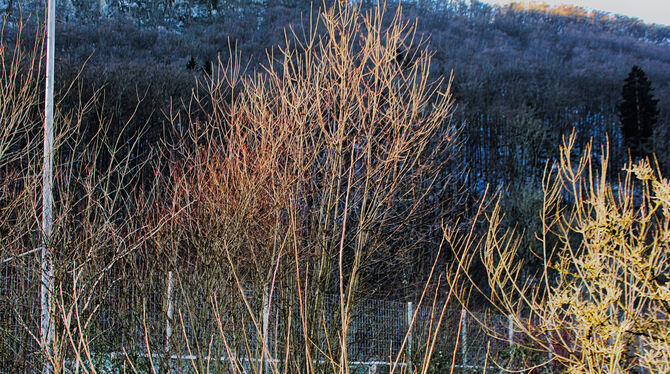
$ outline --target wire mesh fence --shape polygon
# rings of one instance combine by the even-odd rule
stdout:
[[[23,367],[29,370],[35,368],[38,363],[35,356],[39,355],[40,350],[39,343],[31,333],[39,335],[39,305],[38,301],[39,279],[36,269],[26,266],[22,258],[17,260],[0,264],[0,346],[0,372],[10,372],[12,367]]]
[[[168,277],[155,276],[137,280],[115,275],[100,291],[99,304],[85,328],[96,364],[111,372],[129,358],[148,368],[151,363],[165,371],[182,372],[194,371],[193,367],[209,368],[212,372],[249,371],[252,367],[288,365],[289,361],[298,366],[306,359],[302,353],[307,342],[315,347],[314,365],[328,367],[329,355],[339,353],[338,336],[341,332],[341,303],[338,295],[321,295],[319,301],[308,300],[312,295],[306,295],[302,304],[312,302],[315,323],[306,328],[302,323],[301,304],[292,293],[275,290],[270,298],[268,289],[246,286],[243,295],[235,288],[227,289],[215,280],[204,286],[197,276],[178,279],[172,293],[168,295]],[[353,372],[387,373],[392,362],[409,365],[420,363],[439,320],[441,325],[436,338],[431,367],[435,374],[453,365],[462,371],[472,372],[483,369],[486,363],[505,356],[510,349],[509,342],[491,340],[479,322],[497,330],[498,335],[512,337],[513,332],[505,316],[490,314],[470,314],[458,308],[433,308],[431,303],[420,304],[385,300],[361,299],[354,305],[348,324],[346,349]],[[0,369],[1,373],[37,371],[40,362],[39,331],[38,268],[25,263],[3,263],[0,269],[0,331],[2,342]]]

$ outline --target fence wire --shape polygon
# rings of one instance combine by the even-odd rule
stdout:
[[[134,361],[147,363],[150,355],[157,366],[179,372],[193,371],[192,365],[207,367],[214,372],[226,372],[236,366],[245,370],[262,365],[302,365],[304,343],[315,347],[315,364],[327,367],[328,353],[338,352],[338,335],[341,331],[340,300],[337,295],[322,295],[318,301],[306,294],[304,303],[314,302],[311,308],[318,311],[312,331],[305,331],[301,321],[300,304],[293,293],[275,291],[270,299],[267,290],[251,286],[245,288],[244,297],[234,288],[220,287],[225,283],[211,280],[205,285],[206,276],[177,276],[172,295],[167,295],[167,276],[153,276],[139,280],[119,276],[117,271],[100,293],[99,305],[86,329],[91,349],[101,368],[118,368],[126,358],[119,353],[125,349]],[[412,303],[385,300],[363,299],[354,305],[348,327],[347,348],[349,362],[365,372],[383,372],[390,362],[398,361],[405,364],[420,364],[442,310],[431,310],[431,305],[425,304],[418,308]],[[0,265],[0,338],[2,342],[0,357],[0,373],[37,372],[41,361],[39,342],[39,285],[38,268],[26,261]],[[495,326],[504,337],[509,324],[503,315],[464,314],[456,308],[445,311],[437,337],[432,363],[435,373],[452,366],[463,369],[482,369],[488,356],[502,357],[508,347],[508,342],[492,341],[476,320],[485,321],[488,326]],[[413,330],[409,332],[412,313],[416,313]],[[168,316],[169,303],[175,312]]]

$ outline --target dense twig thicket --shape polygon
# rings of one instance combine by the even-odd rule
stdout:
[[[607,156],[596,172],[588,137],[621,139],[609,97],[574,106],[574,99],[551,101],[540,95],[547,83],[506,85],[505,77],[521,78],[518,64],[480,73],[466,72],[460,82],[441,76],[420,30],[422,24],[404,21],[401,8],[337,3],[284,34],[282,47],[268,51],[266,64],[247,70],[235,48],[202,73],[158,69],[152,80],[137,82],[150,67],[115,71],[105,90],[84,84],[86,71],[71,72],[74,83],[65,84],[57,98],[54,233],[51,242],[55,262],[56,338],[49,354],[39,350],[38,317],[40,211],[41,37],[27,51],[18,43],[0,43],[0,339],[0,371],[36,372],[47,359],[57,371],[196,372],[349,373],[361,353],[355,349],[365,327],[354,324],[367,298],[393,298],[417,302],[405,328],[423,331],[423,341],[412,341],[409,334],[380,359],[394,372],[444,370],[432,364],[447,306],[454,290],[465,305],[475,293],[491,308],[510,317],[514,332],[509,357],[492,358],[504,368],[613,372],[635,369],[668,371],[668,182],[645,162],[627,166],[618,185],[606,184]],[[481,194],[486,182],[514,182],[502,204],[528,229],[525,238],[505,229],[500,205],[488,212],[489,232],[463,223],[482,211],[470,196]],[[490,26],[529,46],[526,26],[514,27],[515,11],[499,15],[475,7],[450,9],[450,25],[479,30]],[[576,123],[576,132],[557,153],[553,149],[560,133]],[[535,76],[563,77],[557,61]],[[488,62],[504,51],[486,48],[482,55]],[[455,111],[451,89],[463,100],[463,111]],[[478,44],[465,37],[464,49],[475,50]],[[489,84],[502,88],[498,94],[486,94]],[[160,32],[143,41],[159,45]],[[577,163],[571,155],[575,148],[584,155]],[[538,172],[556,154],[557,163]],[[183,82],[198,74],[196,87]],[[657,51],[659,66],[664,66],[664,52]],[[474,267],[486,270],[481,282]],[[18,25],[12,38],[23,40]],[[430,9],[412,6],[417,15]],[[619,86],[609,80],[598,87]],[[92,71],[109,73],[98,64]]]
[[[534,211],[541,207],[541,183],[543,163],[556,157],[561,136],[575,129],[577,136],[575,147],[579,151],[592,139],[598,143],[611,139],[610,166],[626,163],[629,147],[617,114],[625,78],[633,65],[640,66],[647,74],[658,100],[658,121],[645,152],[656,153],[663,173],[667,176],[669,167],[670,81],[670,27],[645,24],[635,19],[589,11],[576,7],[551,8],[540,4],[518,4],[498,7],[475,1],[447,0],[443,1],[403,3],[405,16],[417,19],[416,32],[419,36],[429,35],[434,53],[430,67],[431,75],[447,75],[454,69],[452,92],[458,104],[453,112],[453,121],[463,125],[462,167],[471,172],[466,185],[476,195],[481,195],[488,184],[504,189],[502,207],[507,213],[502,223],[506,228],[520,224],[535,230],[541,226]],[[220,53],[227,60],[229,41],[234,41],[253,71],[265,57],[265,50],[283,43],[283,28],[290,27],[300,36],[309,34],[308,20],[319,12],[322,2],[283,0],[220,2],[205,0],[139,2],[110,0],[102,2],[62,2],[59,12],[65,19],[58,23],[58,41],[57,87],[66,87],[87,59],[87,67],[81,71],[80,79],[84,100],[103,84],[104,115],[110,123],[109,134],[118,134],[125,125],[128,133],[146,129],[134,152],[145,154],[165,140],[178,137],[166,126],[163,114],[181,100],[188,101],[192,89],[196,89],[194,76],[201,78]],[[18,6],[10,10],[5,1],[9,31],[18,13]],[[62,109],[77,107],[77,97],[71,96],[62,103]],[[24,4],[24,11],[43,9],[40,1]],[[362,1],[361,8],[368,9],[375,4]],[[540,267],[540,262],[528,263],[528,269]],[[4,40],[16,40],[12,31]],[[524,248],[534,239],[528,234]],[[132,111],[135,121],[126,122]],[[192,59],[195,69],[186,69]],[[389,3],[391,10],[399,4]],[[192,110],[191,116],[201,115]]]
[[[214,68],[190,101],[198,116],[187,110],[165,113],[170,121],[170,142],[150,152],[137,152],[143,134],[130,132],[132,118],[120,130],[112,131],[103,107],[96,106],[100,91],[68,113],[57,111],[54,233],[49,244],[54,252],[56,338],[49,355],[39,351],[36,324],[37,257],[31,250],[39,243],[39,146],[29,143],[38,137],[23,126],[39,127],[37,79],[30,63],[39,60],[39,47],[26,55],[21,49],[1,57],[18,61],[4,69],[8,127],[2,139],[2,288],[3,338],[10,342],[2,356],[2,366],[15,371],[35,370],[45,358],[57,372],[74,369],[86,372],[110,365],[136,370],[164,370],[187,362],[196,373],[210,370],[294,372],[348,372],[355,353],[347,350],[352,341],[349,330],[362,296],[423,299],[426,290],[419,285],[441,283],[445,272],[439,253],[427,259],[422,256],[441,246],[444,223],[455,219],[466,195],[459,185],[462,178],[453,163],[461,144],[458,128],[450,122],[452,103],[448,82],[429,79],[430,55],[423,42],[415,39],[415,24],[402,20],[400,7],[387,25],[384,5],[364,12],[357,6],[340,4],[320,13],[306,38],[287,32],[285,45],[269,57],[263,72],[245,74],[237,54]],[[436,313],[417,366],[426,370],[442,316]],[[408,370],[402,345],[382,359],[395,371]],[[442,297],[433,307],[441,311],[448,301]],[[175,363],[172,356],[189,358]],[[94,120],[99,131],[90,132]]]
[[[466,288],[484,295],[496,311],[508,315],[516,333],[515,350],[507,357],[498,357],[498,364],[505,368],[516,366],[520,357],[534,358],[522,364],[525,368],[548,365],[555,371],[578,373],[667,372],[670,368],[670,287],[670,185],[649,163],[648,159],[635,164],[629,163],[624,169],[624,178],[614,185],[607,181],[608,160],[605,153],[599,165],[594,165],[590,146],[578,160],[573,155],[574,135],[563,144],[558,161],[546,169],[543,184],[542,229],[536,233],[535,255],[543,262],[543,268],[530,278],[521,276],[525,261],[517,256],[520,246],[519,233],[499,229],[503,213],[496,208],[488,219],[490,227],[479,251],[472,251],[468,261],[478,258],[487,269],[489,290],[485,290],[470,282],[466,282]],[[488,325],[495,338],[504,340],[510,337],[496,334],[495,326]]]

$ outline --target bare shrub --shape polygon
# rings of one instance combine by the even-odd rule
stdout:
[[[195,102],[210,108],[206,122],[192,122],[182,142],[175,149],[166,213],[179,215],[156,247],[170,258],[169,275],[180,282],[170,300],[181,299],[179,321],[175,310],[172,331],[183,330],[184,346],[173,342],[170,350],[189,350],[196,372],[218,364],[207,359],[222,353],[231,358],[233,371],[250,365],[260,373],[266,365],[277,371],[315,372],[320,370],[349,372],[350,323],[361,297],[403,291],[410,297],[408,284],[415,279],[410,272],[423,246],[439,248],[442,236],[441,222],[461,204],[464,194],[458,188],[459,175],[450,164],[460,148],[458,129],[449,122],[452,103],[447,82],[429,78],[430,54],[421,40],[415,40],[415,25],[402,20],[400,8],[387,25],[384,4],[364,13],[358,7],[341,3],[321,13],[306,37],[288,32],[285,45],[270,55],[264,71],[247,75],[241,70],[239,54],[217,67],[204,85],[207,96],[195,96]],[[213,340],[207,327],[215,319],[220,335]],[[325,313],[332,302],[338,307],[335,315]],[[407,53],[407,61],[399,63],[399,52]],[[397,363],[401,356],[379,358]],[[181,117],[173,117],[173,127],[182,123]]]
[[[85,373],[110,366],[135,372],[173,370],[253,372],[349,372],[356,357],[352,324],[363,297],[392,295],[423,300],[433,294],[431,320],[416,368],[426,372],[449,298],[436,297],[441,290],[450,290],[461,269],[443,269],[440,254],[444,228],[462,203],[461,174],[451,164],[460,148],[459,130],[449,122],[452,105],[449,82],[429,77],[430,54],[424,42],[415,38],[415,24],[401,20],[401,10],[386,16],[384,4],[363,13],[358,6],[341,3],[322,12],[305,37],[287,31],[286,44],[270,57],[262,73],[243,73],[238,53],[212,71],[183,113],[166,113],[176,140],[155,153],[139,149],[144,136],[130,118],[120,126],[97,107],[103,91],[93,91],[90,101],[82,100],[71,110],[56,110],[55,198],[53,247],[55,270],[55,341],[48,353],[22,342],[16,346],[29,349],[30,362],[9,364],[13,371],[37,369],[46,358],[58,373],[73,368]],[[39,147],[16,148],[16,131],[7,136],[10,151],[16,149],[11,168],[8,150],[0,159],[8,171],[28,181],[0,209],[18,218],[0,225],[15,238],[2,237],[2,257],[28,275],[26,288],[13,287],[14,305],[2,293],[2,315],[11,315],[19,323],[3,332],[5,338],[18,331],[39,343],[35,318],[38,258],[32,251],[39,242]],[[407,336],[378,360],[388,362],[392,372],[408,371]],[[419,277],[412,274],[413,266],[430,250],[429,269]],[[15,179],[4,178],[2,187],[11,186]],[[425,287],[412,287],[416,279],[425,282]]]
[[[535,366],[549,365],[555,371],[594,373],[637,372],[667,372],[670,353],[670,296],[668,278],[670,267],[670,185],[646,160],[634,165],[629,163],[623,170],[623,177],[614,185],[606,180],[607,154],[603,153],[601,165],[594,165],[591,147],[575,162],[572,150],[575,138],[571,137],[562,145],[559,161],[547,168],[543,182],[542,230],[535,234],[540,244],[534,250],[543,263],[543,270],[529,279],[521,276],[526,259],[519,257],[519,235],[512,231],[500,232],[499,227],[503,214],[497,208],[488,218],[490,227],[479,253],[481,261],[487,269],[490,292],[469,283],[485,296],[494,309],[511,317],[518,347],[536,358],[532,362],[499,362],[502,367],[510,369],[520,365],[527,370]],[[499,339],[507,339],[490,329],[491,333]]]
[[[109,132],[109,121],[91,114],[100,91],[93,92],[91,100],[80,100],[72,110],[55,109],[56,133],[54,147],[54,213],[53,233],[48,243],[54,254],[54,304],[49,312],[55,320],[55,338],[48,352],[40,350],[38,289],[40,273],[38,251],[42,235],[40,229],[41,163],[41,64],[42,39],[39,33],[32,50],[25,51],[18,42],[13,50],[6,50],[4,44],[0,45],[0,174],[0,311],[2,322],[0,333],[3,343],[0,365],[2,371],[21,372],[38,370],[47,359],[57,374],[75,366],[84,370],[95,366],[93,350],[97,353],[108,351],[99,338],[101,334],[118,336],[101,319],[101,309],[114,285],[123,275],[119,272],[137,250],[156,233],[158,226],[149,226],[143,219],[152,197],[145,189],[155,184],[156,176],[142,177],[143,166],[134,156],[140,134],[128,134],[122,129],[112,136]],[[63,92],[57,103],[77,89]],[[90,132],[94,120],[97,131]]]

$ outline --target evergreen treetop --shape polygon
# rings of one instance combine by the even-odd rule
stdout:
[[[622,125],[622,132],[624,143],[630,150],[632,158],[639,158],[651,152],[651,142],[655,124],[657,123],[659,111],[657,107],[658,100],[653,98],[651,83],[642,69],[635,64],[625,81],[622,91],[622,101],[617,105],[618,115]]]

